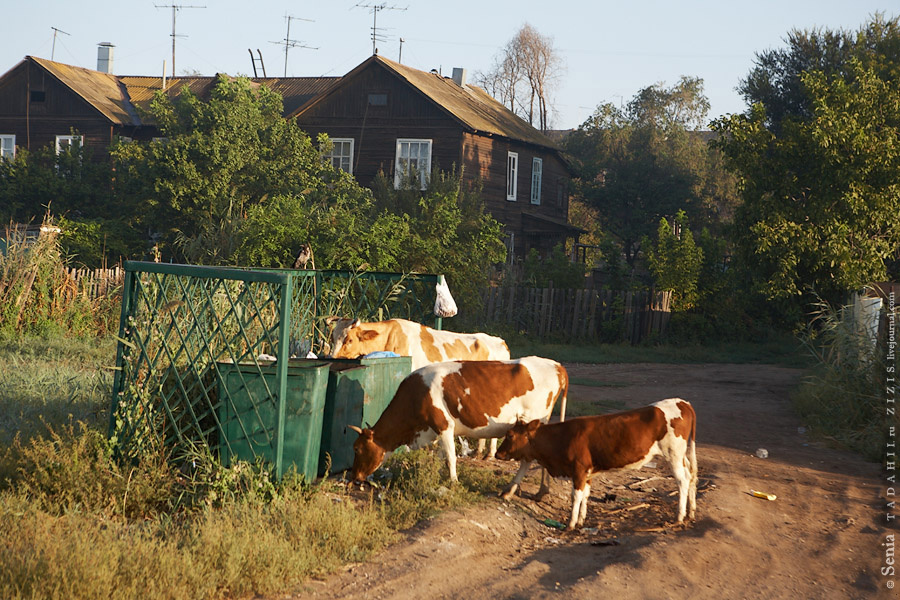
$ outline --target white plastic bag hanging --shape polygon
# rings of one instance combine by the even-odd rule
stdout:
[[[456,315],[458,311],[457,305],[451,294],[445,279],[442,276],[436,285],[436,298],[434,308],[434,314],[439,317],[452,317]]]

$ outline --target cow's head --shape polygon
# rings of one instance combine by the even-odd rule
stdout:
[[[519,419],[512,428],[508,430],[505,437],[496,454],[496,458],[504,460],[531,460],[531,442],[535,433],[541,425],[540,420],[533,420],[527,423]]]
[[[331,358],[355,358],[367,354],[373,350],[371,342],[378,335],[376,331],[367,328],[357,319],[353,319],[334,317],[329,317],[325,322],[332,327],[331,338]]]
[[[358,439],[354,442],[354,460],[351,472],[353,480],[362,482],[380,466],[385,456],[385,450],[374,441],[374,432],[371,428],[362,429],[356,426],[350,425],[349,428],[357,432],[359,435]]]

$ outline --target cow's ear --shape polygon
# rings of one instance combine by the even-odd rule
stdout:
[[[354,328],[359,326],[361,322],[358,318],[356,318],[352,320],[348,326],[350,328]]]
[[[331,316],[325,317],[324,321],[327,326],[331,326],[336,322],[341,319],[341,317],[333,315]]]
[[[359,336],[359,341],[368,341],[374,339],[378,337],[378,332],[371,330],[365,330],[360,332],[358,338]]]
[[[531,421],[527,424],[527,429],[531,432],[532,432],[536,431],[541,424],[540,420],[536,419]]]

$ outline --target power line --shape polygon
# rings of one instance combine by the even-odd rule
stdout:
[[[300,41],[294,40],[290,38],[290,25],[292,20],[297,20],[311,22],[315,22],[314,20],[287,15],[284,16],[287,22],[287,29],[285,38],[281,41],[277,41],[269,42],[275,44],[284,45],[285,60],[284,63],[284,77],[287,77],[288,55],[290,48],[303,48],[316,50],[319,48],[305,45]]]
[[[175,78],[175,61],[176,37],[187,37],[185,36],[176,36],[176,15],[178,10],[188,8],[206,8],[206,6],[184,5],[170,4],[172,5],[155,5],[156,8],[172,8],[172,31],[171,35],[172,39],[172,77]]]
[[[57,33],[61,33],[66,35],[70,35],[70,34],[55,27],[50,28],[54,31],[53,38],[53,42],[51,54],[51,61],[54,60],[55,54],[55,49]]]
[[[372,51],[373,55],[377,53],[376,41],[387,39],[383,36],[379,36],[377,26],[377,15],[379,11],[388,10],[406,11],[408,7],[389,6],[385,3],[375,4],[367,4],[357,3],[357,7],[370,9],[373,15],[373,22],[371,40],[372,38]]]

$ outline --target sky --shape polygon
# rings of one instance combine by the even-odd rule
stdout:
[[[377,23],[379,54],[418,69],[450,75],[454,67],[466,68],[470,83],[477,72],[489,70],[499,51],[526,22],[551,39],[564,65],[552,98],[555,111],[551,124],[556,129],[574,128],[584,122],[601,103],[627,104],[639,90],[654,84],[675,85],[681,76],[700,77],[711,106],[710,119],[747,109],[736,88],[752,69],[757,53],[786,47],[785,41],[791,29],[859,30],[877,11],[889,18],[900,15],[900,0],[758,0],[751,2],[681,0],[579,1],[369,0],[281,1],[251,0],[0,0],[0,73],[8,71],[28,54],[90,69],[97,68],[97,47],[102,41],[114,44],[113,72],[118,75],[160,75],[172,72],[172,25],[175,12],[175,75],[253,75],[252,54],[261,53],[267,76],[322,76],[341,76],[372,55],[372,20]],[[284,39],[294,42],[285,62]]]

